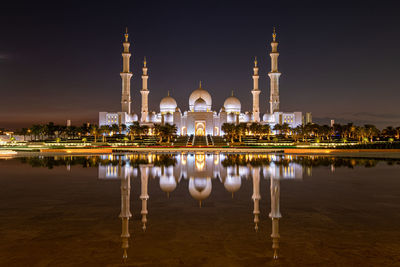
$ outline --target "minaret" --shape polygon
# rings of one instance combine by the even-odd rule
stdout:
[[[273,258],[278,260],[279,241],[280,237],[279,232],[279,219],[283,216],[281,216],[279,204],[280,200],[280,182],[279,178],[270,177],[270,181],[271,203],[271,211],[269,215],[272,221],[272,232],[271,236],[272,240]]]
[[[120,74],[122,79],[122,93],[121,104],[122,112],[127,112],[125,113],[131,114],[131,105],[130,86],[130,82],[132,75],[130,71],[130,60],[131,54],[129,51],[130,44],[128,41],[128,31],[126,27],[126,32],[124,36],[125,37],[125,41],[123,43],[124,50],[122,54],[123,60],[123,70]]]
[[[148,87],[148,76],[147,71],[148,71],[146,58],[144,58],[143,66],[142,85],[142,90],[140,91],[142,96],[141,116],[141,122],[147,122],[148,112],[148,96],[149,92]]]
[[[272,50],[270,54],[271,60],[271,71],[267,74],[270,78],[270,113],[272,114],[279,111],[279,78],[281,74],[278,70],[278,58],[279,54],[277,50],[278,42],[276,42],[276,35],[275,28],[274,28],[272,36],[273,36],[273,40],[271,43]]]
[[[144,232],[146,230],[147,216],[148,212],[147,207],[147,201],[149,197],[148,192],[148,185],[149,167],[146,165],[142,165],[140,166],[141,178],[141,193],[140,198],[142,202],[142,207],[141,211],[142,219],[142,228]]]
[[[121,218],[122,222],[122,232],[121,234],[122,244],[121,246],[123,250],[123,259],[126,260],[127,258],[127,250],[129,247],[129,240],[130,236],[129,231],[129,219],[130,219],[132,215],[130,211],[130,177],[129,175],[126,177],[121,178],[121,212],[119,216]]]
[[[252,171],[253,185],[253,193],[252,197],[254,205],[253,210],[254,217],[255,231],[258,231],[259,216],[260,214],[259,202],[261,198],[260,191],[260,168],[258,167],[253,167]]]
[[[251,91],[253,96],[253,121],[256,122],[260,122],[259,100],[259,95],[261,91],[259,89],[259,79],[257,62],[257,58],[255,58],[254,63],[254,67],[253,69],[254,73],[252,77],[253,77],[253,90]]]

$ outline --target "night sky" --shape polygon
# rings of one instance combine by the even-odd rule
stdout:
[[[400,28],[399,7],[392,2],[378,1],[369,2],[333,1],[303,2],[278,4],[268,1],[217,2],[193,1],[180,2],[132,1],[126,2],[106,1],[110,4],[81,3],[33,4],[1,4],[0,16],[0,127],[15,128],[52,121],[63,125],[68,118],[77,126],[86,121],[97,122],[99,111],[119,111],[121,94],[122,44],[125,26],[129,29],[132,57],[131,66],[133,74],[131,90],[133,112],[140,113],[140,93],[143,56],[147,57],[149,71],[150,109],[159,111],[159,102],[169,89],[182,111],[187,110],[189,94],[198,87],[199,80],[213,97],[213,109],[219,111],[225,98],[232,92],[242,101],[242,111],[251,110],[252,71],[254,55],[259,59],[261,114],[267,113],[269,94],[270,47],[272,28],[276,25],[279,44],[280,96],[281,110],[311,112],[316,123],[328,123],[331,118],[341,123],[353,122],[357,124],[373,123],[380,127],[391,125],[400,127],[400,92],[399,88],[400,60]]]

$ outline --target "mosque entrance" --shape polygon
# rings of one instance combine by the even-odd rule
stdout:
[[[198,136],[205,136],[205,121],[196,121],[195,124],[195,135]]]

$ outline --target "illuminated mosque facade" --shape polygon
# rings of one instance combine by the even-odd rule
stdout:
[[[122,87],[121,108],[121,112],[99,112],[99,125],[111,125],[115,124],[119,125],[124,124],[128,126],[135,122],[152,127],[155,124],[175,124],[178,130],[177,135],[195,135],[199,136],[210,135],[216,136],[223,135],[221,128],[224,123],[250,123],[255,122],[263,124],[270,124],[271,128],[276,124],[281,124],[286,123],[293,128],[299,125],[311,122],[311,113],[306,113],[305,117],[301,112],[284,112],[280,111],[279,86],[279,79],[281,74],[278,70],[278,58],[279,54],[277,48],[276,34],[274,29],[271,45],[272,49],[270,53],[271,61],[271,70],[268,74],[270,81],[270,86],[269,111],[261,117],[260,110],[260,101],[259,96],[261,92],[259,88],[259,71],[257,59],[254,60],[253,74],[252,105],[252,111],[247,111],[243,112],[240,100],[232,94],[225,100],[223,105],[218,112],[213,110],[211,94],[204,88],[200,82],[199,87],[192,92],[189,97],[189,110],[183,111],[179,108],[176,101],[169,93],[160,101],[159,112],[149,110],[148,100],[150,91],[148,87],[148,70],[146,58],[144,59],[142,73],[141,106],[141,114],[134,114],[131,108],[132,101],[131,96],[130,82],[133,75],[130,69],[130,60],[131,54],[129,49],[130,45],[127,31],[124,36],[123,49],[123,70],[120,74],[122,79]]]

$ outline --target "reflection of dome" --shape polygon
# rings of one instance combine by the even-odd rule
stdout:
[[[191,110],[194,108],[195,101],[201,98],[206,102],[206,105],[208,109],[211,109],[212,100],[211,96],[207,91],[202,88],[200,83],[200,87],[192,92],[189,98],[189,106]]]
[[[161,100],[160,105],[160,111],[163,112],[174,112],[177,107],[177,104],[174,98],[172,98],[168,93],[168,96],[165,97]]]
[[[224,105],[226,112],[240,112],[241,108],[241,104],[239,100],[240,99],[238,99],[232,95],[225,100]]]
[[[197,99],[194,103],[194,111],[197,112],[206,112],[207,110],[207,106],[206,101],[202,98],[201,97]]]
[[[229,192],[233,193],[239,190],[241,186],[241,180],[240,176],[228,176],[225,181],[224,184],[225,189]]]
[[[211,194],[212,186],[211,178],[190,178],[189,183],[189,192],[191,196],[195,199],[200,201],[205,199]]]
[[[163,176],[165,175],[161,176],[159,181],[161,190],[165,192],[169,193],[175,190],[175,189],[177,185],[176,181],[174,176]]]

